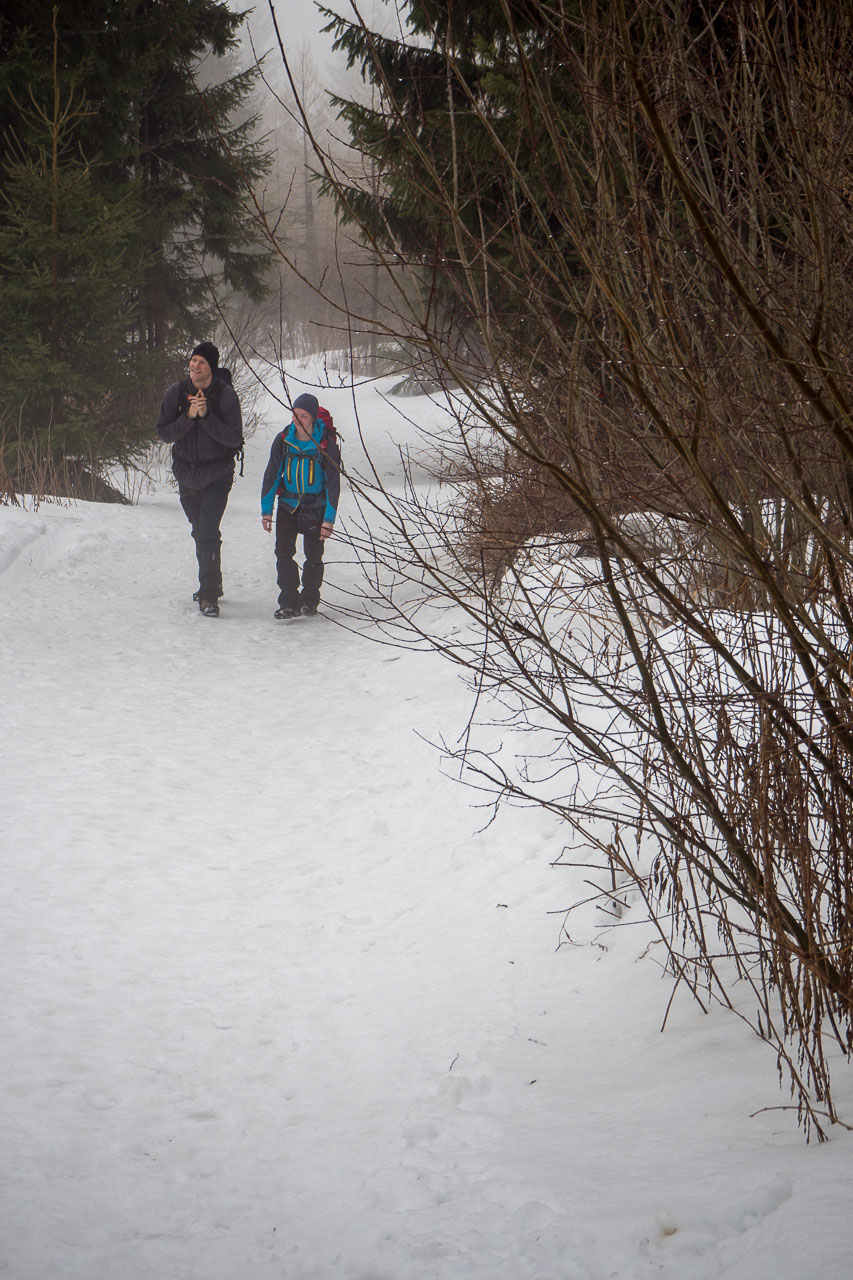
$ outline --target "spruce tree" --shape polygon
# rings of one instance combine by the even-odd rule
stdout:
[[[80,152],[78,137],[92,113],[79,93],[61,84],[57,58],[49,97],[43,104],[32,91],[28,107],[19,111],[19,130],[7,129],[0,198],[0,407],[3,469],[8,487],[20,489],[47,483],[66,492],[78,490],[82,472],[93,482],[103,460],[126,462],[147,434],[146,414],[140,411],[139,395],[152,370],[127,337],[138,324],[134,279],[145,265],[137,184],[110,184]]]
[[[549,31],[547,11],[521,0],[460,0],[452,6],[421,0],[409,0],[400,8],[406,36],[393,39],[368,30],[361,24],[323,9],[337,46],[371,86],[371,98],[335,99],[364,170],[378,175],[378,180],[326,181],[323,189],[337,199],[342,219],[366,229],[370,238],[414,272],[463,342],[473,339],[480,318],[487,315],[493,339],[529,344],[537,339],[533,329],[569,321],[558,304],[518,331],[519,295],[528,268],[536,271],[556,247],[569,268],[577,267],[576,248],[540,193],[558,188],[563,178],[559,157],[560,136],[579,141],[578,115],[580,108],[571,68],[557,55]],[[527,78],[518,73],[523,60],[552,109],[545,129],[539,109],[524,95]],[[512,155],[527,180],[506,182],[500,154]],[[530,262],[518,263],[518,224],[523,225]],[[484,242],[494,271],[485,273]],[[489,119],[490,130],[482,129],[481,113]]]
[[[151,350],[198,332],[207,308],[198,284],[200,261],[221,283],[257,297],[263,293],[267,262],[258,248],[252,217],[240,201],[245,182],[256,182],[268,169],[268,154],[254,137],[257,118],[243,109],[257,76],[255,70],[235,71],[223,61],[236,50],[243,15],[232,12],[222,0],[86,0],[58,7],[45,0],[31,0],[19,17],[0,21],[0,138],[21,130],[21,106],[32,92],[43,101],[52,84],[51,27],[56,22],[59,77],[72,82],[94,110],[79,127],[78,142],[83,155],[100,158],[99,183],[140,183],[150,261],[144,277],[138,282],[144,318],[144,342]]]
[[[215,0],[89,0],[61,7],[34,0],[17,15],[0,18],[0,333],[0,408],[7,475],[20,472],[22,458],[90,456],[96,466],[126,460],[150,434],[164,380],[213,323],[208,282],[256,297],[263,295],[268,257],[257,245],[252,217],[240,198],[246,182],[256,182],[268,168],[268,154],[255,138],[256,120],[244,107],[255,77],[229,63],[243,17]]]
[[[43,137],[5,165],[0,230],[0,349],[3,353],[0,411],[4,411],[7,428],[6,470],[16,474],[27,457],[54,464],[61,458],[127,460],[147,432],[134,403],[150,376],[149,361],[139,358],[127,335],[134,325],[137,301],[129,281],[140,264],[140,211],[134,190],[126,187],[111,196],[98,187],[93,167],[73,152],[74,114],[65,108],[59,118],[43,118]]]

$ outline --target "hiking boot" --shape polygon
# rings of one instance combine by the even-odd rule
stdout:
[[[211,617],[216,617],[220,615],[220,610],[218,602],[214,600],[207,600],[200,598],[198,602],[200,611],[204,616]]]
[[[315,604],[303,604],[301,607],[301,613],[305,616],[315,616],[318,612],[318,606]]]
[[[299,615],[299,610],[296,608],[288,606],[279,607],[274,614],[274,619],[291,619]]]

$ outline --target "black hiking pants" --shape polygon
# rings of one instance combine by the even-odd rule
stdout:
[[[229,478],[212,482],[201,490],[179,485],[180,503],[191,525],[192,536],[195,542],[199,577],[199,593],[201,600],[216,601],[222,594],[220,523],[226,508],[233,479]]]
[[[323,553],[324,544],[320,537],[322,518],[315,518],[302,511],[292,512],[279,503],[277,511],[275,548],[280,607],[298,609],[301,605],[318,606],[320,599],[320,590],[324,575]],[[303,540],[304,561],[301,572],[301,596],[300,591],[300,572],[295,560],[297,538],[301,533]]]

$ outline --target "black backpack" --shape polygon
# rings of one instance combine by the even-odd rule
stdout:
[[[231,371],[223,367],[218,367],[214,374],[214,381],[220,381],[229,386],[233,386]],[[244,476],[244,457],[245,439],[241,436],[240,445],[233,450],[235,459],[240,462],[240,476]]]

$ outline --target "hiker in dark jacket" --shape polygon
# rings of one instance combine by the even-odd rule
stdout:
[[[323,554],[325,541],[332,536],[340,493],[340,452],[335,434],[319,416],[319,403],[315,396],[303,393],[293,402],[293,422],[275,437],[262,484],[261,507],[263,528],[268,532],[272,530],[273,508],[278,497],[275,550],[280,604],[273,617],[280,619],[317,614],[324,573]],[[298,534],[302,535],[305,558],[301,573],[294,559]]]
[[[199,587],[194,596],[203,615],[217,617],[222,590],[220,526],[234,478],[235,457],[242,445],[242,418],[240,405],[227,370],[219,370],[219,351],[211,342],[202,342],[193,350],[189,365],[189,377],[169,387],[163,399],[157,429],[160,439],[172,445],[172,469],[179,486],[180,502],[190,523],[198,561]]]

